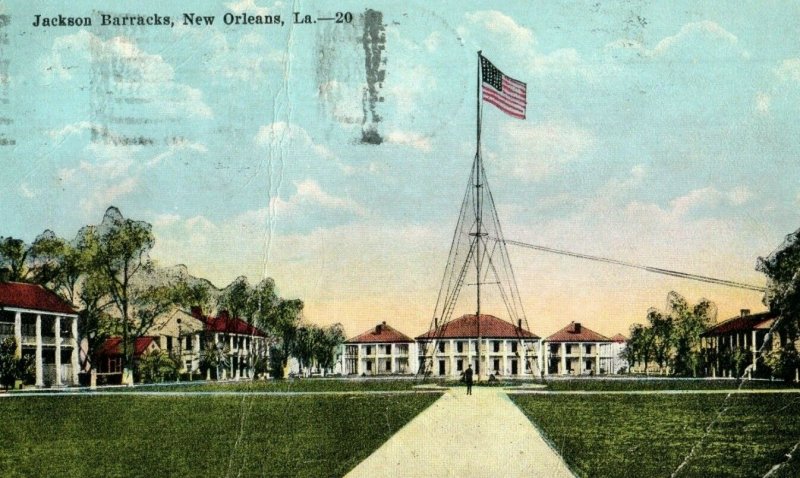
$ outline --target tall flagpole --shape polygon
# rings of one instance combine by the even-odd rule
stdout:
[[[478,54],[477,77],[477,86],[476,106],[477,110],[476,133],[476,154],[474,164],[475,189],[476,201],[475,209],[476,217],[475,249],[476,273],[476,288],[477,292],[476,297],[477,351],[477,358],[478,362],[476,368],[477,376],[479,382],[483,374],[481,343],[482,339],[480,327],[481,307],[481,256],[480,249],[482,230],[482,194],[481,139],[481,95],[482,85],[481,52],[479,49]]]

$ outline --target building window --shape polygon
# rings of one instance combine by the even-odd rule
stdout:
[[[171,336],[167,336],[167,343],[166,347],[168,351],[171,351],[173,347],[173,337]]]
[[[493,363],[494,367],[494,371],[496,372],[500,370],[500,360],[498,359],[494,359]]]
[[[192,348],[192,337],[193,336],[189,335],[187,336],[186,337],[186,342],[185,346],[186,350],[191,350]]]
[[[365,355],[371,355],[372,353],[372,346],[365,346]]]
[[[391,353],[391,344],[386,344],[385,346],[384,344],[385,350],[385,354],[390,355]]]
[[[572,352],[572,345],[568,344],[565,347],[565,353],[567,354],[571,354]]]
[[[456,368],[459,372],[463,371],[463,359],[458,359],[456,362]]]
[[[372,361],[367,361],[366,364],[366,370],[367,372],[371,372],[372,370]]]
[[[584,346],[585,348],[585,354],[591,354],[591,350],[592,346],[588,344]]]
[[[456,343],[457,347],[457,352],[459,353],[463,353],[463,348],[464,344],[461,340]],[[460,371],[461,369],[462,368],[457,369]]]
[[[512,342],[511,345],[511,351],[512,353],[516,353],[517,351],[517,345],[519,345],[515,342]]]
[[[440,353],[444,353],[445,351],[445,343],[443,342],[439,342],[438,347],[438,349]]]
[[[497,353],[500,351],[500,341],[494,341],[493,344],[493,350],[496,354]]]

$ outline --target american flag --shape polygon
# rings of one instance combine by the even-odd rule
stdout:
[[[526,99],[526,84],[512,78],[504,74],[487,59],[481,56],[482,95],[484,101],[494,105],[507,114],[519,119],[525,119]]]

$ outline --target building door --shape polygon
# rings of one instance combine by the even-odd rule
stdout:
[[[512,359],[511,362],[511,374],[513,375],[517,375],[518,373],[518,363],[516,359]]]
[[[439,360],[439,375],[445,375],[445,360]]]

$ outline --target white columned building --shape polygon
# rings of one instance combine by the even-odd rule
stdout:
[[[14,282],[0,283],[0,339],[14,337],[18,357],[31,357],[34,362],[35,371],[32,383],[39,387],[56,387],[64,385],[78,385],[79,379],[78,348],[78,312],[67,302],[54,293],[39,285]],[[67,329],[66,324],[71,324]]]
[[[344,375],[370,376],[375,375],[400,375],[416,373],[416,349],[413,339],[393,328],[384,321],[361,334],[346,340],[343,344],[343,352],[341,356],[341,369]]]
[[[565,327],[543,340],[544,369],[545,375],[579,375],[616,374],[625,368],[618,357],[625,344],[623,337],[621,342],[616,335],[614,340],[590,329],[577,322],[572,322]]]
[[[497,378],[530,378],[540,376],[540,337],[516,325],[492,315],[481,314],[479,321],[474,314],[467,314],[416,337],[420,366],[425,366],[430,374],[437,377],[459,378],[465,369],[471,364],[477,378],[482,366],[486,372],[480,375],[487,377],[493,375]],[[479,354],[481,363],[477,363]]]

